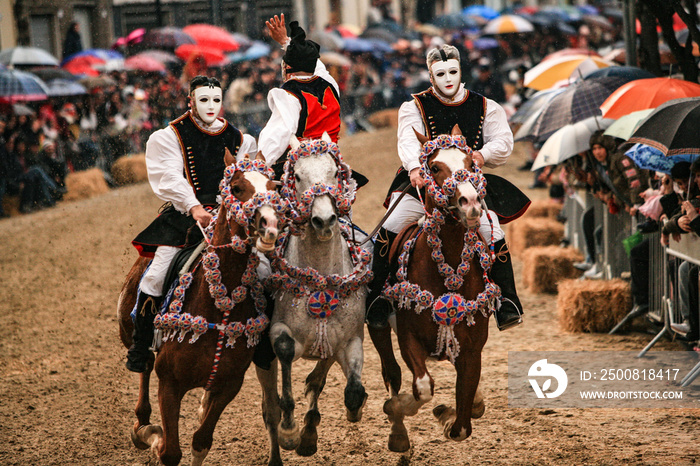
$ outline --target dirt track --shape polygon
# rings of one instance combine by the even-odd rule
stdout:
[[[86,201],[59,204],[56,208],[0,221],[0,299],[3,322],[0,349],[0,465],[103,465],[156,464],[149,453],[135,449],[129,438],[137,392],[137,376],[124,369],[125,351],[118,338],[115,304],[124,276],[137,256],[129,240],[152,219],[160,204],[146,183],[117,189]],[[390,453],[385,447],[390,428],[381,409],[385,396],[377,355],[366,337],[363,380],[370,397],[359,425],[346,422],[342,396],[345,380],[337,365],[331,370],[320,404],[322,416],[318,454],[310,458],[300,458],[292,452],[282,452],[286,464],[388,465],[483,464],[693,464],[700,453],[697,427],[700,410],[582,409],[541,410],[510,409],[507,404],[507,352],[522,350],[640,350],[652,337],[642,333],[614,336],[595,334],[567,334],[558,329],[555,296],[521,293],[527,314],[525,324],[500,334],[492,322],[490,338],[483,353],[482,389],[486,398],[486,415],[473,423],[473,437],[459,444],[446,440],[430,411],[435,404],[452,402],[454,371],[448,362],[432,363],[429,367],[436,382],[434,400],[406,423],[413,446],[406,454]],[[206,464],[263,465],[267,460],[267,437],[260,414],[260,392],[253,370],[249,370],[241,392],[221,417]],[[368,176],[372,182],[360,192],[354,209],[356,222],[369,231],[383,214],[380,202],[397,164],[394,129],[343,138],[340,149],[352,167]],[[202,392],[200,388],[185,396],[180,426],[184,465],[190,462],[189,444],[196,425],[195,412]],[[524,187],[530,183],[530,174],[514,170],[524,161],[517,153],[498,172]],[[303,411],[302,380],[312,367],[307,361],[296,365],[297,420]],[[675,342],[661,342],[654,349],[680,350]],[[410,387],[406,370],[404,387]],[[545,192],[529,192],[540,197]]]

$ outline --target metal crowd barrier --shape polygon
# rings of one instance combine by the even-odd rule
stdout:
[[[576,191],[572,196],[566,196],[563,208],[563,212],[567,220],[565,224],[565,236],[569,241],[570,246],[574,247],[579,250],[584,252],[586,251],[585,238],[583,231],[581,218],[586,209],[586,200],[579,195]]]
[[[622,211],[617,214],[610,214],[608,210],[603,205],[603,260],[605,275],[606,279],[620,278],[624,272],[630,272],[630,261],[626,254],[623,245],[623,240],[634,233],[636,224],[631,216],[624,211]]]

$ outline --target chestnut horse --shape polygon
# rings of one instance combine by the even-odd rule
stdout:
[[[486,274],[492,263],[493,254],[478,233],[485,189],[485,180],[457,126],[450,135],[442,135],[431,141],[417,133],[423,147],[421,158],[421,174],[426,181],[425,218],[422,224],[407,227],[395,240],[393,255],[399,254],[398,283],[386,286],[382,294],[399,305],[391,326],[380,329],[369,327],[370,336],[381,358],[383,379],[391,398],[384,403],[384,410],[392,425],[388,445],[390,450],[400,452],[409,450],[410,444],[403,417],[415,415],[420,407],[432,399],[435,384],[426,367],[426,358],[450,359],[456,370],[456,409],[441,405],[432,410],[443,426],[445,436],[453,440],[463,440],[471,434],[471,420],[484,414],[483,398],[477,394],[481,367],[481,351],[488,338],[488,314],[500,292]],[[401,370],[394,356],[391,341],[391,327],[396,331],[402,357],[413,375],[412,394],[400,394]]]
[[[226,157],[227,166],[221,186],[222,204],[204,234],[208,244],[193,271],[182,275],[167,313],[156,316],[155,327],[163,332],[164,340],[147,371],[140,375],[139,396],[135,411],[137,419],[131,433],[133,444],[140,449],[152,448],[164,465],[177,465],[182,458],[178,430],[181,400],[187,391],[199,387],[206,387],[199,410],[201,424],[192,439],[192,465],[200,465],[210,449],[215,426],[223,410],[237,394],[242,384],[260,334],[269,323],[264,313],[265,301],[255,268],[260,258],[251,248],[255,245],[258,251],[268,252],[272,250],[278,234],[278,220],[287,214],[288,204],[281,200],[271,179],[274,173],[262,161],[245,159],[237,163],[228,151]],[[138,284],[150,260],[140,257],[129,272],[119,297],[118,310],[122,343],[128,348],[131,344],[133,324],[130,314],[135,304]],[[159,380],[158,395],[163,427],[150,424],[149,379],[154,366]],[[157,334],[153,345],[158,347],[159,339]]]
[[[293,138],[285,167],[282,193],[293,205],[295,215],[290,234],[281,234],[275,254],[271,262],[273,272],[268,285],[276,290],[274,314],[271,320],[270,339],[281,368],[282,378],[282,397],[278,394],[277,361],[267,371],[255,366],[263,393],[263,416],[270,440],[269,465],[282,464],[279,447],[307,457],[317,452],[317,427],[321,418],[317,403],[329,369],[337,361],[341,367],[347,380],[344,394],[347,419],[352,422],[359,422],[367,395],[361,382],[366,285],[371,280],[370,253],[351,243],[349,227],[338,217],[348,214],[355,197],[356,183],[351,177],[351,170],[343,161],[336,145],[325,132],[321,140],[308,140],[301,142]],[[316,366],[306,379],[305,394],[309,405],[301,432],[294,418],[295,401],[292,391],[292,362],[300,358],[317,360]]]

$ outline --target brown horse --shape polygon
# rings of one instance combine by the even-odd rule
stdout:
[[[254,283],[258,283],[255,267],[259,257],[251,251],[254,244],[259,251],[268,252],[273,249],[278,233],[278,221],[289,207],[280,198],[271,179],[272,173],[262,162],[245,159],[237,164],[228,152],[222,194],[224,201],[207,231],[208,245],[192,272],[181,277],[168,313],[156,317],[155,326],[164,332],[164,340],[154,361],[150,363],[147,372],[140,374],[139,396],[135,411],[137,418],[131,433],[133,444],[140,449],[152,448],[164,465],[177,465],[182,457],[179,441],[178,428],[181,401],[186,392],[197,387],[206,387],[199,411],[201,424],[192,439],[192,464],[201,464],[211,447],[214,428],[223,410],[239,391],[246,371],[250,364],[258,337],[267,324],[267,318],[259,311],[265,307]],[[130,313],[135,304],[138,284],[149,260],[140,256],[130,271],[120,294],[118,306],[121,340],[126,347],[130,347],[133,325]],[[163,427],[150,424],[149,381],[151,372],[154,367],[159,380],[158,395]],[[190,331],[192,338],[184,339]]]
[[[384,289],[384,294],[399,305],[392,327],[396,332],[402,357],[413,375],[412,394],[400,394],[401,372],[391,346],[391,326],[380,329],[369,327],[369,333],[381,359],[383,379],[391,397],[383,406],[392,426],[388,445],[390,450],[400,452],[408,450],[410,445],[403,417],[415,415],[420,407],[432,399],[435,384],[425,365],[427,358],[449,359],[454,365],[457,373],[456,388],[456,409],[441,405],[432,410],[443,426],[445,437],[455,440],[463,440],[471,434],[471,418],[477,418],[484,414],[483,399],[478,392],[481,364],[481,351],[488,338],[488,312],[499,292],[483,271],[490,269],[493,255],[478,233],[481,214],[481,199],[485,193],[485,182],[479,168],[473,162],[471,153],[456,125],[451,135],[443,135],[430,142],[423,135],[417,135],[423,144],[422,175],[427,183],[427,195],[425,201],[426,219],[421,225],[410,226],[400,234],[394,244],[394,257],[400,253],[398,283]]]

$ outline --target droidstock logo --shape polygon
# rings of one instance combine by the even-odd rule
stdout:
[[[529,381],[538,398],[555,398],[559,396],[566,390],[568,382],[568,378],[565,371],[559,366],[555,364],[549,364],[546,359],[542,359],[535,362],[530,368],[528,372],[528,377],[536,377],[539,379],[534,379],[530,378]],[[552,379],[557,381],[556,390],[549,392],[552,384]],[[546,377],[540,387],[538,380]]]

